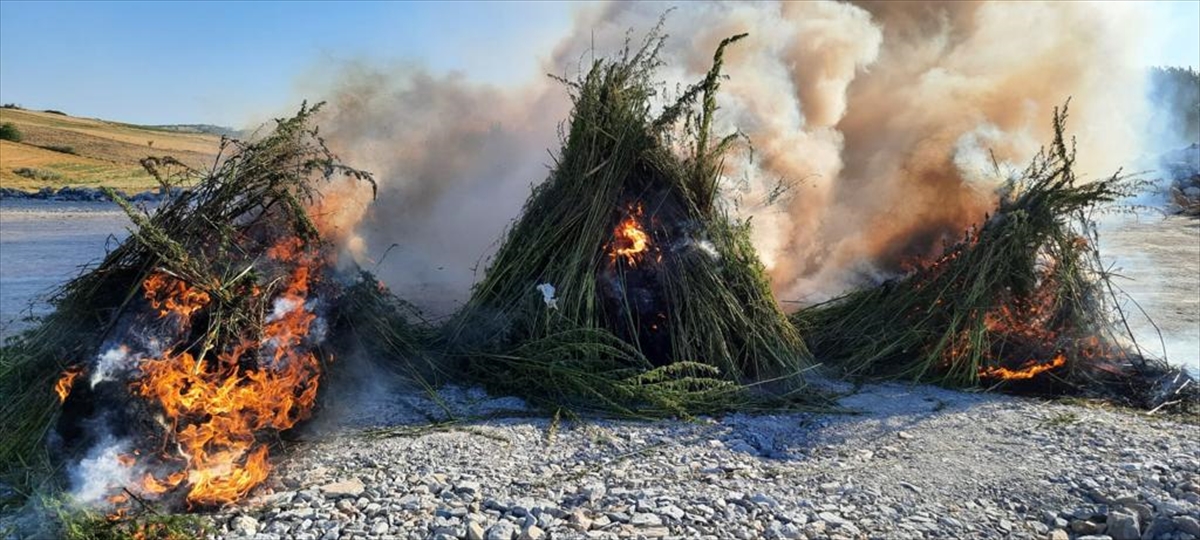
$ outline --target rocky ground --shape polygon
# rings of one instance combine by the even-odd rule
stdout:
[[[841,405],[858,414],[732,415],[689,422],[561,421],[522,413],[520,402],[453,388],[442,395],[457,418],[487,417],[491,419],[446,421],[438,407],[419,397],[399,395],[356,406],[335,431],[316,427],[281,460],[270,484],[250,501],[212,516],[218,538],[290,539],[399,538],[537,539],[542,538],[987,538],[1189,539],[1200,537],[1200,427],[1196,422],[1160,419],[1137,413],[919,386],[871,385],[841,400]],[[422,417],[444,418],[433,425]]]

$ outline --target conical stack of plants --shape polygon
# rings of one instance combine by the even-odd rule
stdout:
[[[1104,396],[1140,406],[1154,406],[1168,400],[1186,376],[1146,357],[1133,340],[1097,250],[1098,240],[1089,214],[1099,205],[1129,194],[1135,181],[1119,174],[1094,182],[1079,182],[1074,174],[1075,152],[1064,136],[1067,107],[1054,111],[1054,144],[1040,152],[1025,170],[1005,182],[995,214],[945,250],[941,257],[905,277],[801,310],[792,316],[817,358],[853,375],[868,378],[898,378],[960,386],[998,386],[1018,392]]]
[[[677,414],[725,408],[744,396],[741,383],[793,375],[809,364],[809,353],[777,304],[749,238],[749,224],[729,217],[718,200],[723,156],[738,136],[714,137],[711,132],[724,49],[744,34],[722,41],[707,76],[654,116],[652,102],[659,91],[653,78],[662,39],[655,31],[640,49],[627,49],[618,59],[596,61],[579,81],[564,81],[575,104],[550,178],[535,189],[462,313],[449,327],[449,341],[473,375],[499,392],[514,393],[549,406],[642,415]]]
[[[117,199],[134,223],[130,237],[92,268],[64,285],[51,300],[55,310],[29,331],[10,340],[0,351],[0,473],[13,485],[35,488],[36,481],[65,477],[40,473],[69,466],[94,449],[110,446],[133,479],[104,502],[118,513],[131,503],[123,488],[143,499],[159,499],[167,505],[208,506],[238,499],[265,477],[269,466],[265,460],[274,435],[295,425],[311,413],[329,354],[326,350],[329,325],[350,330],[342,333],[401,356],[414,350],[419,332],[407,324],[370,275],[351,282],[334,272],[334,246],[321,236],[320,216],[309,213],[320,196],[316,186],[336,176],[373,183],[368,174],[343,165],[330,153],[311,124],[317,108],[303,107],[295,117],[278,121],[272,133],[254,142],[224,141],[221,158],[210,172],[192,171],[171,158],[148,158],[143,163],[172,195],[150,213]],[[353,324],[341,314],[353,310]]]

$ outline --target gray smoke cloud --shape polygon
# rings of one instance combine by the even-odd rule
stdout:
[[[857,284],[897,272],[908,258],[926,256],[982,218],[994,201],[991,154],[1003,164],[1019,167],[1049,138],[1051,109],[1072,97],[1071,131],[1077,137],[1082,172],[1106,176],[1141,151],[1146,118],[1145,75],[1134,46],[1144,26],[1134,6],[1062,3],[957,2],[953,3],[689,3],[666,17],[663,80],[667,90],[696,81],[704,74],[719,40],[747,31],[751,35],[728,51],[718,129],[745,132],[753,146],[727,162],[726,203],[754,223],[754,239],[782,299],[820,300]],[[348,162],[376,173],[381,185],[379,200],[369,207],[359,194],[339,204],[363,262],[403,296],[442,314],[467,297],[477,264],[490,254],[534,185],[544,179],[558,144],[556,127],[570,112],[566,91],[547,78],[503,88],[480,85],[461,75],[435,75],[413,66],[381,68],[363,63],[343,65],[324,93],[330,104],[320,125],[331,144]],[[624,3],[585,7],[545,62],[545,72],[571,77],[594,56],[619,52],[631,28],[635,39],[658,22],[667,4]],[[766,204],[781,182],[792,187],[776,204]]]
[[[518,214],[532,187],[547,177],[548,150],[557,144],[556,126],[570,110],[565,95],[547,81],[538,80],[517,88],[498,88],[475,84],[460,75],[439,76],[411,66],[382,69],[362,64],[344,65],[327,97],[328,105],[320,122],[323,135],[345,161],[375,174],[379,184],[378,200],[371,204],[365,190],[353,188],[334,192],[334,200],[324,204],[339,211],[341,220],[358,236],[350,241],[363,266],[374,270],[385,283],[435,315],[446,315],[463,300],[485,256],[493,250],[508,223]]]

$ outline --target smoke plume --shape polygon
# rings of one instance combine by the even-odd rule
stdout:
[[[1132,6],[997,2],[765,3],[694,4],[666,16],[663,78],[666,95],[703,77],[719,40],[742,31],[751,35],[728,51],[718,130],[744,132],[752,144],[727,164],[726,200],[731,210],[753,220],[755,239],[777,292],[785,300],[817,301],[857,284],[895,274],[912,258],[929,256],[981,218],[994,203],[997,180],[991,156],[1003,167],[1019,167],[1050,137],[1051,109],[1071,98],[1071,131],[1079,140],[1080,172],[1107,176],[1140,152],[1145,125],[1145,70],[1138,62],[1139,13]],[[342,67],[325,93],[330,105],[321,126],[332,147],[347,161],[375,173],[380,183],[379,201],[368,207],[363,200],[339,201],[340,220],[356,231],[361,260],[400,294],[439,314],[466,298],[469,287],[534,185],[544,179],[558,145],[556,128],[570,110],[566,90],[547,78],[505,88],[480,85],[461,75],[436,75],[414,66],[383,68],[353,63]],[[582,9],[560,45],[544,60],[545,72],[571,77],[586,68],[593,56],[618,53],[632,28],[634,43],[661,18],[664,4],[622,3]]]
[[[492,251],[506,225],[517,215],[532,186],[546,179],[550,158],[546,151],[556,145],[556,126],[569,110],[569,101],[546,81],[538,80],[517,88],[498,88],[475,84],[459,75],[439,76],[411,66],[382,69],[360,64],[343,66],[329,95],[321,132],[345,161],[373,173],[379,182],[378,201],[369,205],[369,193],[353,188],[326,205],[337,209],[339,222],[357,226],[352,244],[363,266],[374,270],[383,281],[434,314],[448,314],[465,296],[485,256]]]

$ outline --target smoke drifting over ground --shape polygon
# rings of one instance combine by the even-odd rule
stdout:
[[[1143,151],[1145,74],[1134,45],[1144,29],[1133,6],[986,2],[844,4],[807,3],[694,4],[667,16],[663,77],[668,95],[702,76],[720,39],[745,31],[751,36],[729,50],[718,116],[724,131],[743,130],[754,147],[727,164],[730,209],[754,220],[756,242],[770,270],[775,290],[785,299],[819,300],[864,280],[875,280],[902,270],[905,260],[930,254],[981,218],[994,201],[995,182],[989,151],[1004,165],[1020,166],[1049,138],[1051,109],[1071,96],[1071,130],[1078,138],[1082,173],[1105,176]],[[347,224],[359,221],[360,255],[368,268],[381,259],[376,272],[400,294],[440,314],[466,298],[471,283],[533,186],[545,178],[558,144],[556,128],[570,110],[565,88],[545,78],[505,89],[478,85],[463,76],[435,76],[413,67],[381,68],[356,64],[342,67],[328,91],[323,133],[345,160],[378,175],[380,199],[368,209],[360,200],[343,217]],[[618,53],[632,28],[634,42],[659,20],[665,4],[630,3],[586,8],[545,63],[546,72],[573,77],[596,54]],[[766,204],[781,182],[792,187],[773,205]]]

